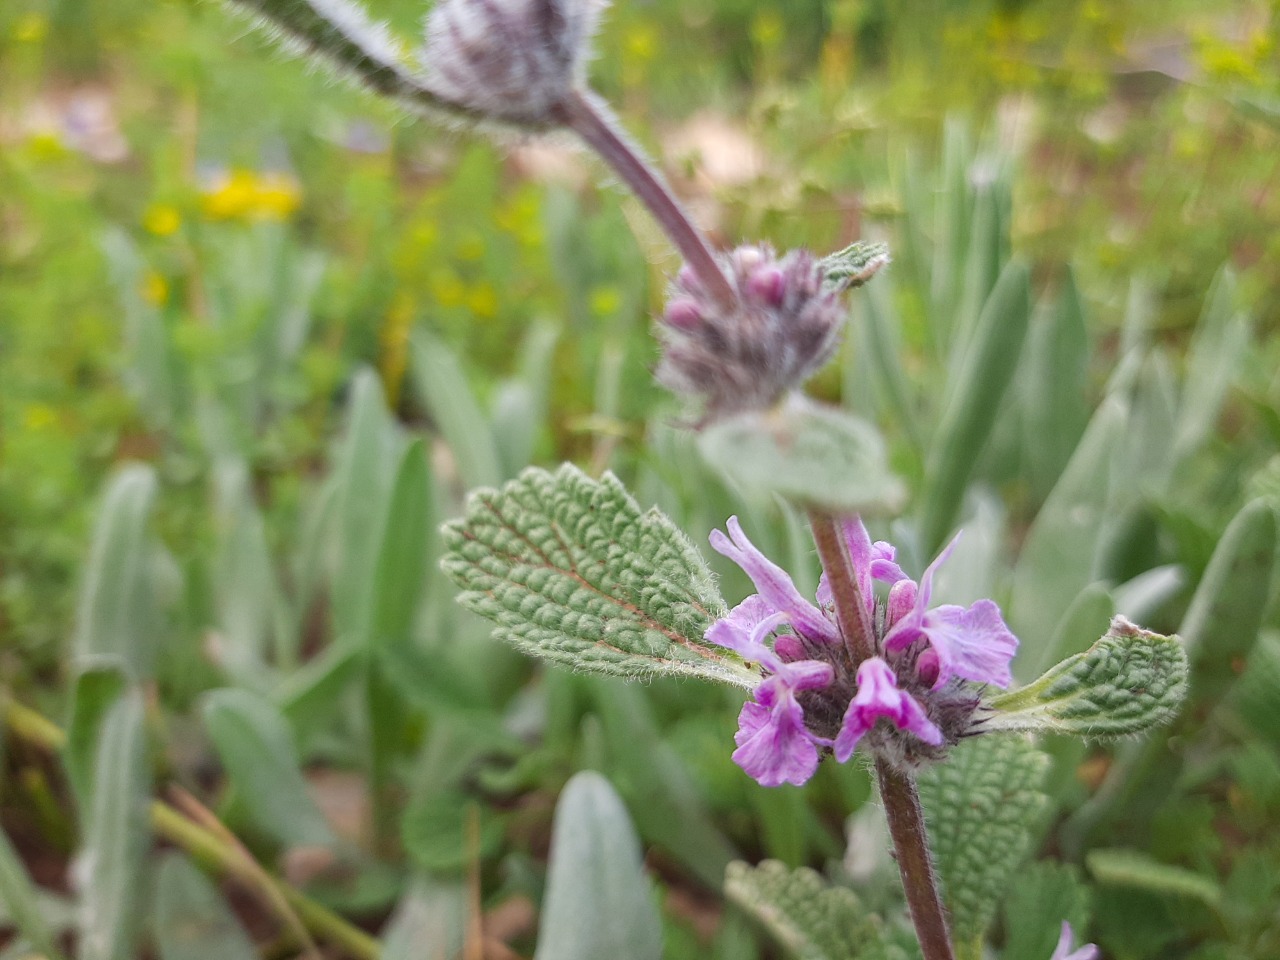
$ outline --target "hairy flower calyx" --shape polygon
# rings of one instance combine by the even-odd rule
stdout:
[[[839,287],[826,282],[826,274],[815,257],[802,249],[778,256],[770,245],[742,245],[719,259],[734,294],[728,305],[706,289],[698,274],[685,266],[673,281],[659,332],[664,347],[656,378],[675,393],[703,404],[707,421],[742,411],[768,408],[801,385],[833,356],[846,314]]]
[[[831,589],[824,573],[814,604],[803,597],[787,574],[752,545],[735,517],[727,522],[729,534],[713,531],[711,546],[743,568],[758,589],[708,630],[705,639],[733,650],[759,667],[765,676],[740,714],[734,761],[762,785],[802,784],[812,776],[825,753],[845,763],[860,744],[900,767],[909,768],[943,757],[947,747],[976,732],[975,713],[981,702],[977,684],[1008,685],[1017,642],[991,600],[979,600],[967,608],[949,604],[931,606],[934,574],[950,553],[950,546],[928,567],[919,582],[910,579],[897,564],[893,545],[870,540],[862,521],[855,516],[841,525],[855,577],[859,601],[865,604],[875,629],[873,655],[853,663],[838,626]],[[886,596],[877,596],[875,582],[889,586]]]
[[[438,0],[427,18],[425,54],[428,84],[436,95],[496,120],[537,128],[559,125],[557,108],[577,88],[584,85],[585,65],[590,55],[590,44],[603,4],[600,0]]]

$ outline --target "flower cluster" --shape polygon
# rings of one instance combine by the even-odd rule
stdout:
[[[674,280],[660,329],[664,353],[656,374],[660,382],[677,394],[703,401],[708,419],[745,410],[771,408],[786,392],[798,388],[832,356],[847,312],[838,289],[826,283],[826,274],[812,254],[798,249],[779,258],[770,246],[741,246],[722,258],[722,267],[735,293],[733,307],[727,308],[706,290],[694,270],[684,266]]]
[[[875,654],[855,664],[837,624],[831,588],[824,573],[813,604],[801,595],[788,574],[753,546],[735,517],[728,521],[729,536],[717,530],[710,537],[713,548],[740,565],[758,589],[706,632],[707,640],[733,650],[762,669],[766,675],[740,713],[734,760],[761,785],[802,784],[814,774],[823,751],[831,751],[839,762],[848,761],[859,743],[866,742],[875,753],[905,767],[941,757],[944,750],[971,731],[980,696],[973,684],[1009,685],[1011,678],[1009,665],[1018,645],[994,601],[982,599],[967,607],[931,604],[933,577],[955,543],[943,551],[916,583],[896,563],[894,546],[872,541],[857,516],[843,523],[843,535],[856,577],[859,596],[874,627]],[[873,587],[876,582],[888,586],[882,599]]]

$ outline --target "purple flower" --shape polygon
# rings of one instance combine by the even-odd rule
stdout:
[[[1073,951],[1071,949],[1073,935],[1070,923],[1063,921],[1060,938],[1054,952],[1048,960],[1097,960],[1100,954],[1098,947],[1092,944],[1087,944]]]
[[[714,530],[710,538],[712,547],[741,566],[758,589],[707,631],[707,639],[760,666],[763,678],[740,714],[734,760],[762,785],[802,784],[815,772],[823,750],[831,749],[839,762],[847,762],[859,743],[866,742],[875,753],[907,768],[944,755],[945,748],[969,733],[980,698],[961,681],[1008,685],[1009,661],[1018,645],[992,600],[980,600],[967,608],[950,605],[929,609],[934,572],[950,553],[950,546],[926,570],[919,585],[902,571],[891,543],[872,541],[859,517],[846,519],[842,529],[859,594],[874,624],[874,655],[858,663],[844,644],[825,573],[819,585],[816,605],[803,597],[788,574],[762,554],[745,535],[736,517],[728,519],[728,535]],[[887,597],[877,597],[876,581],[889,585]],[[777,633],[786,624],[792,632]]]
[[[941,686],[953,677],[1007,688],[1011,680],[1010,663],[1019,643],[1003,621],[998,605],[988,599],[979,600],[967,608],[949,604],[929,609],[934,574],[956,545],[954,539],[925,571],[914,597],[910,597],[910,588],[895,583],[900,592],[896,605],[891,597],[892,626],[883,639],[886,652],[901,651],[923,638],[937,657],[938,674],[933,686]]]
[[[926,711],[912,695],[899,689],[896,676],[887,662],[878,656],[864,661],[857,669],[857,692],[848,707],[839,733],[834,743],[835,757],[840,762],[846,762],[852,755],[857,744],[876,724],[881,717],[887,719],[900,729],[910,732],[925,742],[936,745],[943,743],[943,733],[929,718]]]
[[[759,592],[759,596],[771,606],[773,611],[786,614],[787,621],[808,640],[823,644],[839,644],[840,638],[838,630],[819,608],[803,598],[789,574],[762,554],[745,535],[736,516],[726,522],[730,537],[717,530],[711,532],[710,541],[713,548],[739,565],[752,580]]]
[[[735,737],[738,748],[732,759],[763,786],[777,786],[783,783],[802,784],[812,776],[819,762],[818,746],[822,742],[810,732],[804,722],[804,710],[796,698],[797,691],[820,689],[831,683],[833,672],[830,665],[812,660],[785,662],[765,643],[765,638],[786,621],[786,614],[771,611],[770,605],[757,594],[745,600],[707,632],[707,639],[738,652],[745,660],[759,662],[770,674],[753,692],[753,701],[745,703],[739,717],[739,729]]]

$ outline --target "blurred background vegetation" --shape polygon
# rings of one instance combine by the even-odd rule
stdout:
[[[844,857],[843,817],[869,797],[862,771],[827,769],[805,790],[760,791],[728,761],[736,703],[690,683],[628,687],[536,670],[457,609],[435,568],[437,523],[456,513],[466,488],[564,459],[621,474],[644,504],[660,502],[698,543],[732,511],[753,516],[753,535],[814,579],[801,525],[776,506],[743,507],[698,463],[648,372],[656,359],[649,326],[676,260],[644,213],[566,142],[515,140],[501,147],[411,120],[282,54],[219,3],[172,0],[11,0],[0,7],[0,672],[8,695],[59,722],[93,715],[108,689],[139,694],[151,772],[123,790],[176,783],[217,814],[262,861],[371,931],[424,890],[468,882],[498,939],[530,956],[555,796],[574,769],[604,770],[627,802],[659,885],[669,956],[765,957],[772,948],[719,899],[724,864],[738,855],[821,866]],[[878,419],[918,500],[895,530],[916,565],[959,520],[976,531],[957,599],[995,592],[1025,643],[1025,679],[1120,610],[1196,638],[1205,677],[1182,724],[1147,751],[1056,747],[1038,883],[1077,896],[1090,934],[1112,957],[1275,957],[1280,951],[1280,623],[1273,572],[1280,469],[1280,3],[1113,0],[628,0],[606,14],[591,75],[722,246],[753,238],[826,252],[859,237],[889,240],[897,263],[858,297],[847,352],[813,387]],[[6,737],[0,818],[53,917],[70,892],[67,863],[95,834],[71,796],[93,790],[98,725],[81,724],[83,782]],[[964,447],[936,436],[967,382],[960,358],[1012,301],[1018,332],[988,370],[1003,398]],[[376,0],[372,10],[412,39],[424,12],[409,0]],[[232,898],[258,943],[288,943],[261,904]],[[1047,956],[1011,914],[994,932],[1013,958]],[[747,591],[738,573],[718,568],[731,603]]]

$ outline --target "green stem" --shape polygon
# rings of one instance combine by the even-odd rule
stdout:
[[[876,757],[876,770],[880,792],[911,917],[925,960],[954,960],[954,955],[932,864],[922,809],[914,780],[910,775],[898,770],[882,758]]]
[[[250,875],[242,853],[206,828],[188,819],[171,806],[159,800],[153,800],[149,809],[149,817],[155,833],[191,854],[195,859],[218,872],[237,877],[253,887],[262,886],[263,877]],[[264,881],[271,885],[272,892],[289,904],[308,929],[319,939],[340,947],[357,960],[377,960],[381,946],[376,939],[311,899],[284,881],[268,875]],[[60,752],[66,744],[66,733],[42,715],[8,698],[4,704],[4,719],[9,730],[23,740],[50,752]]]

